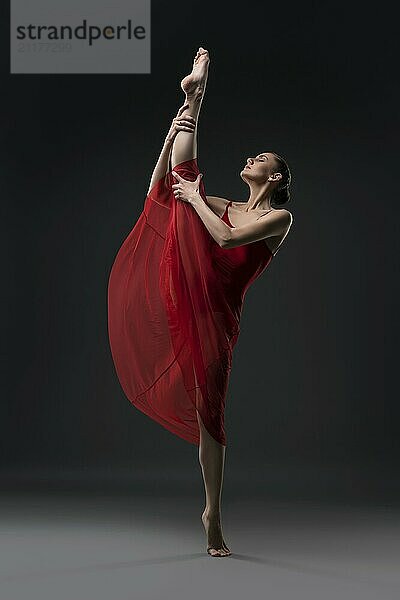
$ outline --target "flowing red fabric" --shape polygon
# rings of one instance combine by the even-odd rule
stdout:
[[[224,420],[226,395],[232,363],[232,352],[240,331],[239,325],[245,291],[270,262],[273,256],[263,240],[231,249],[221,248],[215,241],[192,206],[174,197],[172,186],[177,181],[170,171],[155,184],[145,199],[144,208],[133,228],[118,251],[110,273],[108,285],[108,328],[110,347],[117,375],[127,397],[134,406],[174,434],[193,444],[200,445],[200,434],[196,409],[211,436],[226,447]],[[199,173],[197,159],[191,159],[173,167],[186,180],[194,181]],[[207,204],[203,178],[200,182],[200,194]]]

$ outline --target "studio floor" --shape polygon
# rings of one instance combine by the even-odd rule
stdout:
[[[272,499],[262,493],[249,497],[231,494],[225,501],[222,522],[225,538],[233,554],[229,557],[215,558],[205,554],[206,542],[200,519],[204,499],[198,494],[144,491],[137,493],[132,489],[116,493],[101,490],[53,489],[3,491],[1,498],[1,554],[0,597],[5,600],[113,600],[222,599],[321,600],[354,599],[371,600],[398,599],[400,595],[400,511],[398,507],[378,502],[368,506],[342,502],[331,504],[326,501]]]

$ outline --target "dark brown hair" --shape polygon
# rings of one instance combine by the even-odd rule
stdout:
[[[283,175],[277,188],[272,192],[271,202],[277,205],[281,205],[287,203],[290,199],[290,193],[291,175],[290,170],[287,163],[285,159],[275,153],[272,153],[276,159],[278,167],[275,172],[279,172]]]

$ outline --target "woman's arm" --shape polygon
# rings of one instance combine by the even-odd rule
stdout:
[[[265,215],[260,218],[255,222],[230,229],[228,238],[224,240],[222,247],[228,249],[265,239],[269,237],[276,236],[288,231],[292,223],[293,219],[291,213],[284,209],[279,209]]]
[[[199,185],[202,175],[200,172],[195,181],[190,181],[186,180],[173,170],[172,175],[177,179],[177,183],[172,185],[172,190],[176,198],[192,205],[212,237],[223,248],[228,249],[254,242],[273,236],[279,235],[290,227],[293,219],[291,213],[284,209],[276,210],[262,217],[256,221],[239,227],[232,228],[229,226],[209,208],[199,192]]]
[[[220,246],[223,246],[229,238],[229,234],[230,228],[225,222],[210,209],[199,193],[200,181],[203,175],[199,173],[195,181],[188,181],[181,177],[176,171],[172,170],[172,174],[178,182],[172,185],[172,190],[176,198],[187,203],[191,204],[198,214],[211,235]]]
[[[203,223],[215,241],[222,247],[226,247],[226,243],[228,242],[230,235],[230,227],[217,215],[206,204],[200,194],[196,195],[192,199],[190,203],[196,211],[203,222]]]
[[[221,197],[210,196],[206,196],[208,206],[210,207],[217,216],[222,216],[226,208],[226,206],[229,202],[230,201],[226,199]]]
[[[156,183],[164,177],[168,171],[169,159],[171,152],[173,144],[173,140],[168,139],[168,136],[164,141],[162,149],[157,162],[153,171],[147,194],[148,196]]]
[[[190,196],[190,203],[196,211],[211,235],[220,246],[227,249],[243,245],[264,239],[268,237],[279,235],[290,227],[293,219],[291,214],[288,210],[281,209],[262,217],[255,222],[238,227],[232,228],[230,227],[208,207],[199,193],[192,193]]]
[[[196,124],[196,119],[189,115],[181,116],[183,111],[187,109],[189,105],[185,103],[179,110],[176,117],[173,120],[169,131],[166,137],[160,154],[152,175],[147,194],[148,195],[155,184],[165,176],[169,170],[169,161],[174,141],[179,131],[185,131],[194,132]]]

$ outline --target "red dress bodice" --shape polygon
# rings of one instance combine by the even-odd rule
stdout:
[[[221,248],[217,243],[214,251],[216,259],[215,264],[231,303],[239,319],[245,294],[252,282],[259,277],[272,260],[273,256],[263,239],[259,241],[227,249]],[[229,227],[234,228],[229,219],[228,212],[228,207],[232,204],[231,200],[227,205],[221,218]]]

